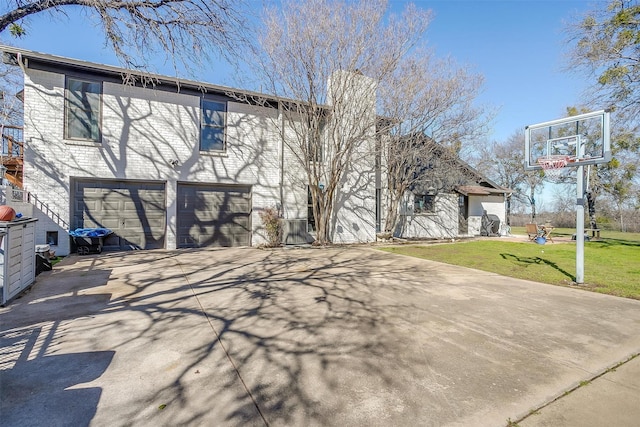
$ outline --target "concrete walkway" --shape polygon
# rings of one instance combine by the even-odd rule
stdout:
[[[384,253],[367,248],[262,250],[236,249],[133,252],[69,258],[41,277],[31,292],[0,310],[0,417],[3,425],[151,425],[387,426],[391,425],[454,426],[504,426],[559,398],[518,424],[524,426],[553,425],[636,425],[640,418],[638,358],[586,384],[590,380],[640,352],[640,302],[498,276],[494,274]],[[591,417],[588,412],[597,408],[600,418]]]

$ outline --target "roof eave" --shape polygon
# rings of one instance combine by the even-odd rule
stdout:
[[[230,94],[234,94],[246,97],[263,99],[268,102],[299,103],[304,103],[303,101],[252,91],[187,79],[158,74],[139,70],[135,70],[104,64],[95,63],[66,57],[42,53],[0,44],[0,51],[4,54],[8,53],[25,58],[32,58],[46,63],[63,65],[72,67],[83,71],[104,73],[119,77],[130,75],[138,76],[144,79],[164,84],[172,85],[178,87],[186,87],[195,88],[206,91],[219,92]],[[3,58],[4,63],[8,61],[7,58]]]

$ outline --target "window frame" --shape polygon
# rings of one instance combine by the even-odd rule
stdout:
[[[71,75],[65,75],[64,100],[64,120],[63,124],[64,130],[64,139],[71,141],[93,143],[102,143],[103,88],[103,82],[99,80]],[[97,135],[95,138],[84,138],[70,135],[71,128],[70,123],[71,100],[70,96],[70,82],[72,81],[91,84],[97,84],[99,87],[97,94],[98,95],[96,119]],[[95,92],[87,92],[91,94]]]
[[[202,97],[200,101],[200,112],[199,135],[198,147],[200,153],[207,153],[211,154],[220,153],[226,153],[228,144],[227,141],[228,101],[223,99],[210,97]],[[222,129],[222,148],[213,148],[203,149],[203,129]],[[205,103],[218,104],[223,105],[223,110],[209,110],[212,111],[222,112],[223,116],[223,121],[222,125],[218,124],[209,124],[205,123]]]
[[[325,162],[325,152],[328,147],[328,137],[326,133],[327,131],[327,118],[322,116],[319,120],[317,127],[317,141],[310,137],[307,142],[307,159],[309,163],[315,163],[317,164]]]
[[[414,214],[436,214],[436,194],[414,194]],[[423,203],[423,207],[420,206],[420,201],[424,202]]]

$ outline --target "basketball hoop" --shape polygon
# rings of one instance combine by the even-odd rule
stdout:
[[[537,162],[543,170],[546,177],[553,182],[557,182],[560,181],[564,168],[569,161],[569,157],[562,155],[551,155],[544,157],[537,158]]]

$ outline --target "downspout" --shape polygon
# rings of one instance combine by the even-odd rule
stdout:
[[[284,218],[284,170],[284,139],[285,135],[284,130],[284,117],[282,113],[282,102],[278,102],[278,110],[280,117],[281,121],[280,138],[280,181],[279,185],[280,197],[280,217]]]
[[[21,52],[17,52],[17,60],[18,64],[24,73],[26,74],[26,69],[28,68],[26,64],[27,64],[27,59],[25,58],[23,64],[23,60]]]

